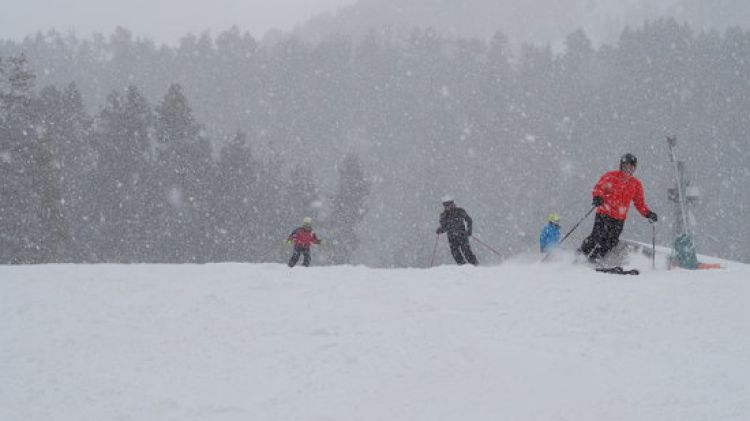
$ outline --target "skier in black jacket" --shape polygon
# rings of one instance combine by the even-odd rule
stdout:
[[[449,196],[445,196],[442,200],[444,210],[440,215],[439,221],[440,225],[436,232],[438,235],[442,233],[447,233],[448,240],[451,252],[457,264],[461,265],[468,262],[474,265],[479,264],[470,247],[468,237],[472,236],[472,219],[463,208],[456,207],[453,198]]]

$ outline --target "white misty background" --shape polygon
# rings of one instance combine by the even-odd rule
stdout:
[[[696,235],[699,252],[750,262],[750,229],[743,219],[750,202],[748,159],[750,118],[750,35],[739,19],[749,13],[745,2],[723,1],[708,9],[702,2],[618,3],[579,2],[561,10],[554,3],[534,4],[540,13],[515,8],[512,20],[490,3],[432,6],[424,2],[361,1],[306,23],[291,33],[271,31],[259,37],[239,28],[183,36],[175,45],[160,44],[122,27],[106,35],[82,36],[52,31],[0,43],[2,61],[0,133],[0,257],[4,263],[69,262],[136,262],[285,261],[289,254],[282,241],[304,216],[313,216],[317,233],[329,242],[314,252],[314,264],[363,263],[374,266],[424,266],[429,263],[441,196],[451,193],[475,220],[475,234],[501,252],[500,258],[478,247],[479,259],[488,262],[536,248],[537,235],[549,212],[561,213],[564,231],[589,209],[591,187],[601,173],[615,167],[623,152],[636,154],[648,204],[661,216],[657,241],[668,244],[672,209],[666,191],[674,183],[664,135],[675,134],[691,180],[704,192],[696,210]],[[649,241],[650,226],[633,211],[623,237]],[[569,241],[573,247],[590,227],[587,222]],[[447,247],[441,243],[439,259],[448,260]]]

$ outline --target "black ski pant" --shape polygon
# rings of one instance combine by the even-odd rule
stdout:
[[[303,260],[302,265],[306,267],[310,266],[311,257],[310,252],[310,248],[300,247],[295,247],[292,255],[288,263],[288,267],[294,267],[297,263],[301,254],[303,256]]]
[[[624,221],[615,219],[603,214],[596,214],[594,225],[592,232],[583,242],[579,251],[587,256],[590,261],[598,261],[603,257],[617,245],[624,226]]]
[[[477,259],[471,249],[468,238],[469,238],[464,231],[448,232],[448,240],[451,252],[457,264],[461,265],[467,262],[477,266],[478,263]]]

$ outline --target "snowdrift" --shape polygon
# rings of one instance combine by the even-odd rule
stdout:
[[[0,267],[0,419],[9,421],[192,420],[672,420],[750,420],[750,285],[750,266],[728,262],[725,269],[709,271],[651,270],[647,260],[638,261],[641,276],[607,275],[564,261],[541,264],[520,259],[492,267],[443,266],[431,269],[372,269],[364,267],[290,268],[277,264],[141,265],[50,265],[27,267]]]

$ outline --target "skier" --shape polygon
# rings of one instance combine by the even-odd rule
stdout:
[[[294,244],[294,251],[288,263],[288,267],[294,267],[299,260],[300,254],[303,255],[303,261],[302,265],[306,267],[310,265],[311,256],[310,253],[310,248],[312,244],[321,244],[321,240],[318,239],[316,235],[312,230],[312,219],[306,216],[303,220],[303,225],[297,228],[291,233],[286,242],[290,245]]]
[[[548,223],[543,228],[540,234],[540,249],[543,254],[551,251],[559,245],[560,235],[560,223],[559,225],[560,218],[555,212],[548,215]]]
[[[637,165],[637,159],[633,154],[627,153],[621,157],[619,170],[610,171],[603,174],[594,187],[592,192],[593,198],[592,205],[597,207],[595,221],[592,232],[583,242],[578,251],[587,256],[588,260],[594,263],[599,261],[618,244],[631,202],[641,215],[653,222],[658,220],[657,214],[650,210],[645,202],[642,184],[634,175]]]
[[[453,198],[449,196],[441,198],[444,209],[439,218],[440,225],[436,232],[438,235],[442,233],[447,233],[450,250],[457,264],[461,265],[467,262],[477,266],[478,262],[470,247],[468,237],[472,236],[472,220],[464,209],[455,206]]]

